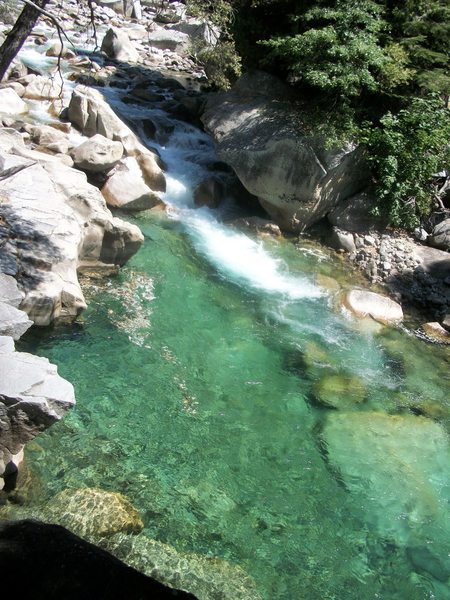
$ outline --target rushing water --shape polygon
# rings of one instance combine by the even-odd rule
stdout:
[[[93,486],[124,493],[141,512],[148,535],[184,550],[222,557],[243,567],[255,579],[265,599],[421,600],[450,598],[450,511],[450,452],[447,435],[450,419],[448,353],[399,329],[366,330],[336,307],[333,294],[317,284],[317,273],[338,275],[340,265],[308,244],[256,239],[222,222],[234,211],[231,206],[221,212],[192,208],[192,187],[208,173],[201,165],[214,155],[210,139],[195,128],[174,121],[175,129],[166,143],[158,148],[168,167],[167,214],[147,212],[135,219],[146,237],[143,248],[117,276],[105,282],[85,281],[89,307],[75,326],[31,332],[20,346],[50,359],[75,386],[78,406],[29,447],[27,460],[42,483],[41,502],[67,487]],[[157,110],[120,104],[119,92],[109,91],[110,103],[136,122],[150,114],[155,121],[168,118]],[[324,406],[331,398],[339,410]]]

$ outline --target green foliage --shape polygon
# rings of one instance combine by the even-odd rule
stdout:
[[[309,10],[303,15],[299,15],[297,20],[308,26],[308,30],[293,36],[278,37],[260,42],[269,50],[268,60],[279,59],[285,64],[292,79],[307,84],[331,94],[339,94],[344,98],[358,95],[364,90],[374,91],[378,88],[377,73],[381,72],[388,59],[378,42],[378,35],[386,25],[381,17],[381,7],[371,0],[336,0],[331,7],[321,4]]]
[[[229,89],[231,84],[241,73],[241,61],[239,56],[236,51],[234,43],[230,41],[219,41],[216,46],[205,46],[197,52],[196,58],[203,66],[209,82],[211,86],[223,90]]]
[[[426,93],[433,92],[450,95],[450,73],[448,67],[450,48],[450,5],[448,0],[405,0],[398,6],[394,6],[388,15],[391,25],[393,38],[404,47],[409,56],[410,63],[415,72],[414,83],[418,88]]]
[[[340,143],[345,139],[365,142],[375,190],[380,201],[378,209],[396,226],[414,227],[432,206],[431,175],[449,165],[450,111],[444,108],[443,97],[450,95],[450,73],[448,69],[450,46],[450,5],[448,0],[187,0],[189,10],[219,27],[223,35],[217,48],[205,47],[197,51],[212,82],[225,89],[240,70],[241,58],[246,67],[263,67],[295,84],[302,113],[313,134],[324,137],[328,146]]]
[[[234,11],[231,3],[226,0],[188,0],[187,5],[188,12],[210,24],[212,39],[218,34],[219,38],[215,46],[202,42],[195,43],[191,49],[197,61],[202,64],[211,86],[223,90],[229,89],[231,84],[241,73],[241,59],[236,50],[235,44],[230,32],[230,28],[234,18]]]
[[[450,160],[449,142],[450,138],[450,111],[436,98],[429,100],[416,98],[411,100],[410,105],[395,114],[388,112],[382,117],[378,126],[367,126],[362,136],[367,148],[368,158],[373,174],[376,194],[380,200],[379,212],[387,216],[393,225],[413,228],[420,222],[420,218],[428,214],[432,207],[432,196],[430,182],[432,175],[443,168]]]

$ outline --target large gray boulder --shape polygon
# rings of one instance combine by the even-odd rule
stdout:
[[[0,152],[0,175],[2,179],[2,201],[0,208],[0,239],[2,246],[0,257],[0,271],[16,278],[25,296],[20,306],[37,325],[47,325],[57,318],[74,318],[86,305],[77,277],[77,268],[87,265],[94,269],[100,269],[106,265],[122,265],[142,244],[143,236],[137,227],[112,216],[99,190],[88,183],[85,174],[55,161],[38,163],[25,158]]]
[[[428,242],[430,245],[443,250],[450,251],[450,218],[447,218],[435,226],[431,234],[428,238]]]
[[[56,366],[44,358],[14,351],[14,344],[11,337],[0,337],[0,490],[3,486],[3,477],[16,470],[21,460],[24,445],[60,418],[75,402],[73,386],[58,375]]]
[[[373,211],[377,203],[377,199],[370,193],[364,191],[351,196],[346,199],[339,202],[329,213],[327,217],[329,222],[334,226],[346,231],[360,233],[366,232],[372,229],[382,229],[387,223],[380,217],[374,216]]]
[[[150,46],[164,50],[170,50],[179,54],[183,54],[187,52],[190,46],[190,39],[187,34],[180,31],[160,29],[149,33],[148,40]]]
[[[362,190],[368,183],[369,173],[360,149],[351,144],[330,150],[325,150],[323,140],[306,132],[298,109],[291,99],[291,91],[277,79],[264,73],[258,72],[241,77],[230,92],[214,95],[209,98],[202,119],[206,128],[215,138],[219,158],[231,166],[247,190],[259,198],[260,203],[275,221],[285,230],[302,231],[325,215],[341,201]]]
[[[112,207],[119,208],[130,211],[140,211],[150,209],[163,203],[158,195],[147,186],[138,163],[134,157],[127,157],[118,164],[113,174],[108,178],[101,191],[108,205]]]
[[[117,164],[122,157],[124,149],[121,143],[110,140],[98,133],[75,148],[72,152],[72,157],[76,166],[81,170],[94,173],[103,173],[108,171]]]
[[[119,29],[114,28],[110,28],[105,35],[102,42],[101,49],[108,57],[123,62],[131,62],[133,63],[138,62],[139,54],[131,42],[127,34]]]

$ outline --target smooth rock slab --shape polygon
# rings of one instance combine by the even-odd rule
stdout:
[[[450,451],[449,439],[443,427],[430,419],[409,415],[391,415],[375,412],[330,412],[322,432],[322,438],[327,452],[328,460],[352,495],[357,518],[362,518],[370,529],[374,529],[382,536],[407,549],[414,569],[426,572],[441,581],[447,581],[450,574],[450,519],[448,513],[448,502]]]
[[[400,323],[403,319],[403,312],[401,306],[397,303],[389,298],[373,292],[362,290],[352,290],[346,293],[344,300],[345,305],[356,317],[363,318],[370,316],[375,320],[384,324],[393,323]]]

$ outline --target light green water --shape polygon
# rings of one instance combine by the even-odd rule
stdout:
[[[359,333],[353,322],[332,308],[328,294],[309,298],[320,291],[313,283],[316,271],[335,272],[337,267],[296,249],[287,243],[266,242],[266,250],[290,267],[285,277],[311,293],[294,298],[246,284],[234,266],[224,265],[200,234],[189,235],[179,221],[147,216],[138,221],[147,239],[143,248],[117,277],[106,283],[90,282],[87,287],[89,307],[79,324],[67,329],[34,333],[21,346],[51,359],[75,386],[78,405],[64,419],[39,438],[28,453],[29,463],[43,482],[42,502],[65,487],[95,486],[124,493],[141,512],[148,534],[177,548],[222,557],[241,566],[254,577],[263,596],[269,599],[414,599],[450,597],[448,579],[450,473],[447,434],[448,416],[448,353],[403,333],[387,329],[376,335]],[[315,400],[315,386],[325,375],[343,373],[360,377],[364,399],[345,413],[320,406]],[[441,425],[410,413],[426,401],[441,419]],[[386,414],[401,414],[399,424]]]

